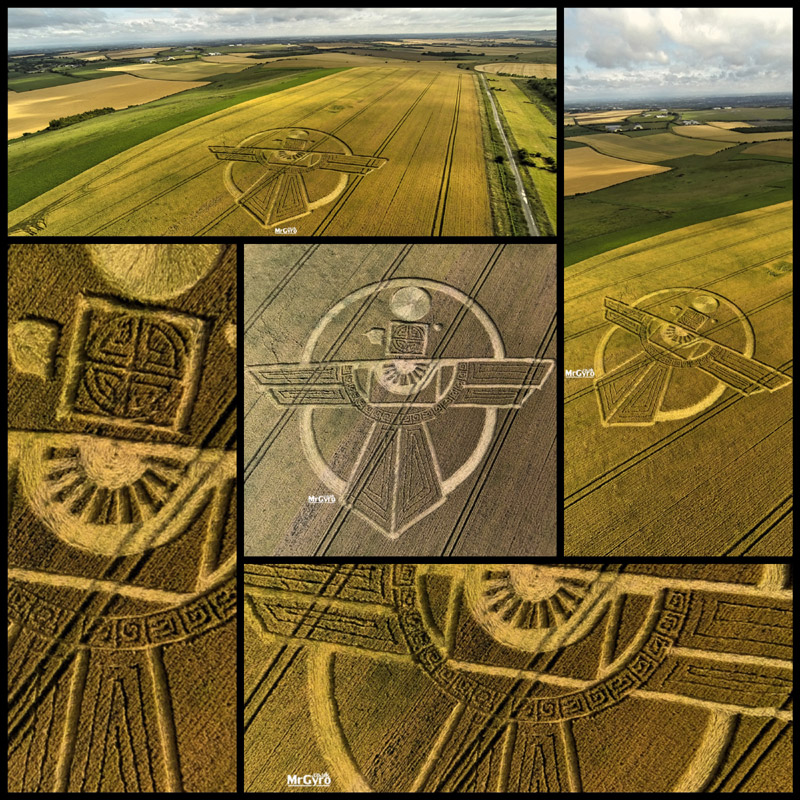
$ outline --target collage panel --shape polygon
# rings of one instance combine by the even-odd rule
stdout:
[[[8,256],[8,681],[8,789],[17,792],[102,792],[235,791],[237,767],[237,373],[235,367],[237,308],[236,247],[219,245],[86,245],[12,244]]]
[[[244,541],[246,557],[394,556],[491,555],[499,551],[520,556],[556,556],[557,439],[555,362],[556,340],[556,245],[333,244],[307,245],[245,245],[244,283],[245,303]]]
[[[300,792],[540,793],[793,792],[793,8],[10,8],[8,9],[7,792],[290,794]]]
[[[247,564],[244,575],[244,791],[281,792],[293,787],[336,792],[606,792],[791,791],[792,583],[789,567],[777,564],[559,564],[393,563]]]
[[[793,553],[793,304],[792,9],[570,9],[565,12],[564,201],[564,554],[577,557],[790,557]],[[763,60],[752,53],[769,42]],[[641,51],[643,40],[655,49]]]
[[[511,237],[554,236],[557,229],[557,31],[548,29],[482,34],[384,37],[347,36],[354,22],[329,36],[240,41],[223,36],[211,44],[137,48],[104,47],[82,50],[14,53],[9,63],[9,236],[340,237]],[[216,9],[222,31],[237,17],[253,19],[242,32],[273,24],[274,9]],[[43,23],[18,9],[23,30]],[[326,17],[338,10],[308,9],[297,13]],[[511,9],[515,18],[556,16]],[[474,9],[475,14],[493,16],[496,9]],[[433,13],[451,17],[456,9],[439,9]]]

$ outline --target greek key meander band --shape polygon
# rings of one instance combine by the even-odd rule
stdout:
[[[589,688],[554,697],[514,697],[488,688],[472,677],[452,668],[428,634],[418,603],[414,565],[395,565],[393,573],[394,595],[401,628],[414,658],[439,686],[455,698],[496,718],[541,723],[558,722],[588,715],[615,705],[625,696],[643,684],[664,660],[682,630],[689,608],[690,592],[664,589],[661,596],[662,604],[653,628],[639,650],[612,674]]]
[[[39,635],[49,638],[56,638],[64,644],[106,649],[133,649],[165,644],[193,637],[218,626],[235,616],[236,608],[236,582],[233,578],[222,585],[189,600],[185,604],[147,615],[120,617],[91,616],[69,610],[42,599],[24,588],[18,581],[10,580],[8,590],[8,620],[30,628]]]

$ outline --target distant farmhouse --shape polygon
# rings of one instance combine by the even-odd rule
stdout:
[[[138,60],[142,63],[151,63],[157,60],[153,57],[144,57],[146,58],[141,58]]]
[[[610,125],[605,125],[605,127],[606,131],[611,132],[618,132],[622,130],[622,125],[616,124],[608,124]]]
[[[702,123],[696,120],[682,120],[680,124],[685,125],[698,125],[702,124]]]

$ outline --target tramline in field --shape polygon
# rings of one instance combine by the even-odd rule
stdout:
[[[427,62],[421,69],[404,62],[396,65],[354,68],[267,96],[258,97],[188,123],[113,156],[9,213],[11,235],[105,236],[110,235],[429,235],[491,235],[495,229],[490,199],[482,103],[477,74],[440,62]],[[287,131],[291,142],[277,141]]]

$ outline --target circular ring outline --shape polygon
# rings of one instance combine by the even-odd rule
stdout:
[[[312,363],[314,349],[323,331],[334,318],[349,305],[386,289],[414,286],[441,292],[448,295],[459,302],[475,315],[489,337],[494,359],[504,359],[505,351],[501,335],[493,320],[478,302],[463,292],[445,283],[421,278],[400,278],[376,282],[367,285],[346,296],[327,311],[312,331],[302,353],[299,363],[305,365]],[[319,478],[336,494],[342,495],[346,494],[347,484],[327,463],[318,447],[313,432],[313,405],[302,406],[300,423],[301,439],[306,457]],[[493,436],[497,417],[497,409],[486,407],[483,427],[478,442],[469,458],[449,478],[442,480],[442,494],[449,494],[468,477],[486,454]]]
[[[718,386],[705,398],[690,406],[668,411],[658,411],[654,417],[654,422],[683,419],[696,415],[712,405],[722,396],[728,387],[719,380]],[[752,326],[743,311],[731,301],[723,296],[704,289],[706,294],[714,295],[733,308],[743,325],[745,331],[746,343],[745,350],[742,354],[749,358],[753,355],[755,347],[755,336]],[[602,378],[606,373],[603,363],[603,358],[605,350],[612,335],[619,330],[619,326],[613,323],[599,343],[595,355],[594,367],[596,379]],[[635,307],[658,294],[666,292],[697,292],[697,288],[676,287],[654,291],[639,298],[631,304]]]

